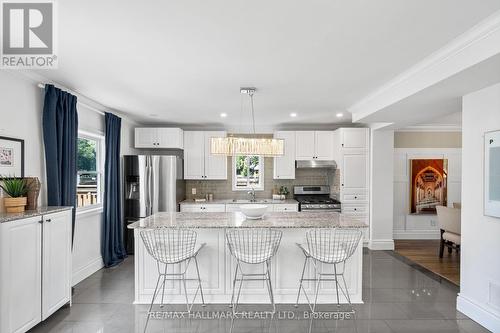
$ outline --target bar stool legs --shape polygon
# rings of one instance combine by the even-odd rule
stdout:
[[[271,279],[271,264],[270,259],[265,262],[265,267],[266,271],[262,274],[254,273],[244,273],[241,267],[241,263],[237,261],[235,272],[232,285],[233,286],[232,291],[231,301],[229,307],[233,309],[233,314],[237,313],[237,309],[239,302],[243,281],[265,281],[269,296],[272,307],[272,313],[274,314],[276,311],[274,296]],[[238,284],[238,288],[237,293],[235,298],[237,282]],[[240,273],[240,277],[238,277],[238,272]]]

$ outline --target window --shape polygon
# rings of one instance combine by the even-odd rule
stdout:
[[[233,173],[233,191],[242,190],[248,190],[252,189],[259,190],[264,190],[264,158],[261,156],[240,156],[234,156],[232,165]]]
[[[103,141],[103,137],[87,133],[79,132],[77,144],[77,208],[101,205],[102,199],[102,166]]]

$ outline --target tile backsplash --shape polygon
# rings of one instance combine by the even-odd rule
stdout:
[[[273,179],[273,158],[265,158],[264,167],[264,190],[255,192],[257,198],[271,198],[274,186],[286,186],[290,192],[288,198],[293,198],[293,186],[300,185],[330,185],[332,193],[338,192],[340,178],[337,170],[319,169],[296,169],[296,178],[292,180],[277,180]],[[247,191],[232,191],[232,177],[231,158],[228,158],[228,180],[186,180],[186,199],[191,199],[203,197],[208,193],[213,193],[215,199],[248,199]],[[197,194],[192,196],[192,188],[196,188]]]

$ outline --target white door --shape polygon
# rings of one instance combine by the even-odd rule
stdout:
[[[212,137],[226,137],[226,131],[206,131],[205,134],[205,179],[218,180],[227,180],[227,157],[224,155],[212,155],[210,151],[211,151],[211,144],[210,142]]]
[[[367,155],[363,153],[357,154],[343,154],[343,159],[341,173],[341,185],[343,190],[352,189],[363,189],[367,188]],[[393,161],[388,161],[391,163]]]
[[[43,321],[62,306],[70,301],[71,297],[71,223],[71,211],[64,211],[66,212],[52,214],[44,216],[43,229],[42,288],[42,319]]]
[[[315,131],[315,154],[316,159],[321,160],[333,160],[334,148],[334,135],[333,131]]]
[[[315,131],[295,131],[296,153],[296,160],[312,160],[315,156]]]
[[[157,146],[157,129],[155,128],[135,128],[135,148],[156,148]]]
[[[183,133],[182,129],[178,128],[157,128],[157,148],[183,149]]]
[[[25,332],[41,321],[41,304],[42,300],[41,289],[42,249],[42,230],[41,217],[34,217],[0,224],[0,323],[0,332]]]
[[[284,156],[279,156],[274,158],[274,179],[295,179],[295,131],[281,131],[274,134],[274,138],[280,139],[284,139]]]
[[[342,132],[342,148],[363,148],[368,149],[368,141],[369,129],[365,128],[343,128],[341,134]]]
[[[204,143],[205,137],[203,131],[184,131],[184,179],[204,179],[205,175],[204,168],[205,159],[204,154]]]

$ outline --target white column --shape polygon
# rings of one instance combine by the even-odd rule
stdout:
[[[368,247],[373,250],[394,250],[393,229],[393,210],[394,200],[393,196],[394,190],[394,130],[371,129],[370,160],[370,239]]]

